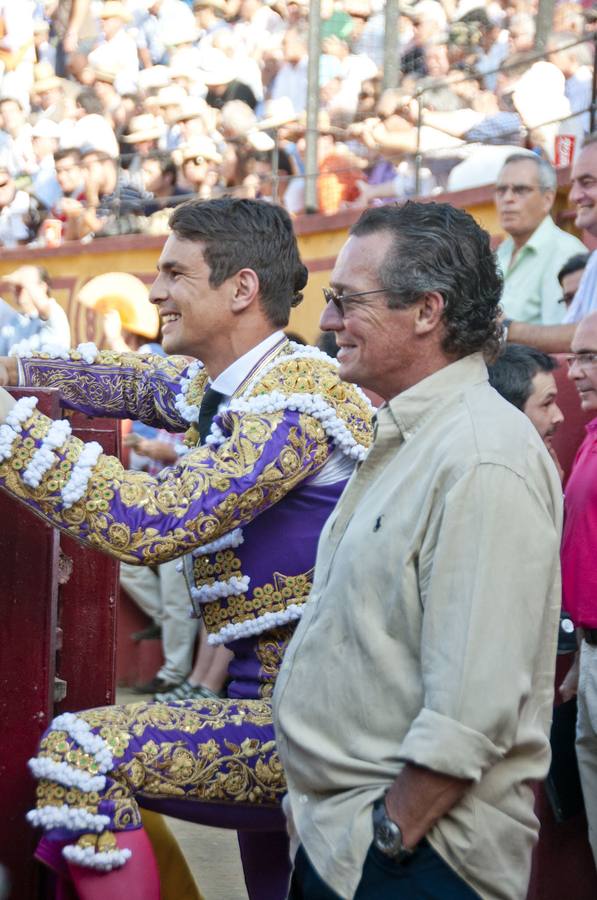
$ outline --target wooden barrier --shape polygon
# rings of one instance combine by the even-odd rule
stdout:
[[[0,581],[2,640],[0,647],[0,720],[3,724],[0,751],[0,782],[2,786],[2,816],[0,820],[0,862],[7,867],[12,883],[10,897],[16,900],[32,900],[39,896],[39,871],[32,858],[37,835],[25,821],[25,814],[34,804],[34,784],[25,762],[35,753],[39,738],[55,714],[114,702],[115,621],[118,590],[118,563],[60,534],[9,496],[0,492]],[[97,440],[108,454],[119,453],[119,425],[112,420],[89,418],[62,410],[58,390],[14,389],[14,395],[34,395],[39,398],[38,409],[54,418],[69,417],[75,435],[86,441]]]

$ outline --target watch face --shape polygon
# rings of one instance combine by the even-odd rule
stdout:
[[[384,822],[378,826],[376,837],[379,848],[388,851],[393,851],[399,848],[400,844],[398,830],[391,827],[391,823]]]
[[[374,843],[379,850],[389,856],[394,857],[400,854],[402,847],[402,838],[400,830],[397,824],[392,821],[387,815],[384,804],[380,803],[375,805],[373,813],[374,833]]]

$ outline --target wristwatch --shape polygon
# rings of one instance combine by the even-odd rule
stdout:
[[[402,833],[399,825],[388,816],[385,804],[385,795],[375,802],[373,808],[373,824],[374,836],[373,841],[376,848],[386,856],[400,863],[409,859],[413,854],[415,850],[404,848]]]

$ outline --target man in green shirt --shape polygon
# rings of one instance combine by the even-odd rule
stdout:
[[[497,179],[495,194],[495,201],[501,226],[508,235],[496,252],[504,278],[504,290],[502,304],[507,317],[517,321],[539,324],[557,324],[562,321],[565,311],[559,303],[561,291],[557,276],[560,269],[571,256],[587,250],[579,239],[557,227],[551,217],[550,212],[555,198],[557,183],[555,170],[548,162],[534,155],[518,153],[508,157]]]

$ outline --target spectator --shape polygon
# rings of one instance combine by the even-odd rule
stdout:
[[[126,26],[131,20],[131,16],[125,5],[119,0],[107,0],[100,7],[99,15],[103,39],[91,52],[88,57],[90,65],[97,68],[115,72],[117,86],[123,87],[135,79],[139,69],[139,63],[136,43],[133,37],[128,33]]]
[[[176,153],[176,157],[180,162],[183,178],[190,191],[202,199],[208,199],[212,194],[213,189],[219,179],[219,167],[222,162],[222,157],[218,152],[213,141],[205,137],[201,138],[197,137],[190,143],[182,146]]]
[[[0,65],[2,69],[2,90],[16,95],[27,89],[31,75],[31,67],[35,58],[33,28],[33,3],[27,2],[23,3],[18,0],[3,0],[0,10],[2,21],[2,31],[0,39]],[[27,99],[23,93],[21,100]]]
[[[77,239],[78,234],[76,221],[84,210],[85,202],[84,177],[81,165],[81,156],[79,150],[75,148],[65,148],[54,153],[54,161],[56,178],[60,188],[61,194],[51,211],[51,217],[57,219],[62,222],[62,239],[67,240]]]
[[[84,52],[88,52],[93,44],[96,32],[94,22],[90,10],[90,0],[62,0],[56,3],[50,16],[51,30],[56,38],[56,73],[60,76],[64,76],[73,53],[78,49]]]
[[[77,120],[68,135],[68,145],[80,148],[91,146],[109,155],[116,157],[119,151],[119,146],[115,136],[113,125],[105,113],[97,93],[94,88],[87,88],[80,91],[76,99]]]
[[[511,17],[509,27],[511,48],[513,53],[525,53],[533,50],[535,38],[535,19],[530,13],[524,12],[520,12]]]
[[[229,26],[225,19],[226,13],[226,5],[224,0],[194,0],[193,5],[193,9],[195,16],[195,22],[200,34],[199,43],[200,50],[204,51],[212,46],[212,38],[219,30],[229,30]]]
[[[588,824],[588,836],[595,863],[597,866],[597,792],[595,778],[597,767],[597,730],[595,726],[597,709],[596,681],[597,639],[597,582],[595,576],[594,549],[596,539],[595,498],[597,419],[593,418],[587,425],[587,434],[577,454],[566,486],[565,505],[566,516],[562,541],[562,571],[563,607],[575,623],[580,648],[573,666],[568,673],[560,688],[563,699],[568,700],[577,692],[578,713],[576,737],[577,756]],[[570,378],[574,381],[579,394],[582,409],[588,412],[597,411],[597,313],[592,313],[579,323],[572,341],[572,352],[568,360]]]
[[[275,3],[268,4],[253,0],[241,0],[238,21],[233,27],[234,35],[246,49],[248,55],[256,55],[266,39],[270,47],[280,43],[285,29],[284,21],[279,14],[273,7]]]
[[[172,208],[189,197],[188,191],[177,185],[178,173],[178,167],[169,154],[154,150],[148,153],[141,163],[144,190],[152,195],[153,199],[145,203],[145,214],[149,216],[161,209]]]
[[[100,68],[95,66],[90,68],[93,82],[93,95],[81,92],[78,98],[84,97],[87,104],[91,104],[90,96],[95,96],[99,99],[100,109],[95,102],[92,108],[86,109],[87,113],[103,114],[108,117],[112,118],[120,104],[120,95],[115,86],[117,70],[106,67]]]
[[[26,243],[34,239],[43,218],[43,212],[39,202],[27,192],[17,188],[15,181],[7,167],[0,166],[0,245],[9,248],[13,248],[20,244]]]
[[[158,149],[158,140],[162,137],[164,129],[161,121],[157,119],[150,113],[146,113],[132,117],[128,125],[128,133],[122,136],[121,139],[124,149],[122,156],[126,158],[126,167],[131,182],[142,182],[141,172],[142,162],[148,153]]]
[[[207,59],[202,75],[204,82],[208,89],[206,97],[206,103],[216,109],[221,110],[226,103],[232,100],[241,100],[254,110],[257,104],[257,100],[251,88],[238,79],[234,63],[221,51],[214,49]]]
[[[124,175],[119,174],[116,160],[107,154],[92,148],[83,149],[81,157],[85,178],[85,191],[88,205],[80,214],[76,221],[78,239],[90,233],[101,235],[125,234],[137,232],[140,228],[138,217],[143,214],[144,205],[148,197],[136,188],[130,185]]]
[[[473,0],[418,0],[400,16],[404,105],[380,121],[368,121],[361,133],[351,127],[370,118],[383,63],[384,13],[372,0],[326,0],[322,4],[322,51],[320,105],[335,128],[336,150],[343,154],[342,129],[350,128],[348,151],[359,156],[362,170],[378,162],[371,181],[372,193],[363,192],[362,201],[395,197],[477,185],[492,180],[505,154],[473,143],[511,147],[530,144],[552,158],[556,133],[580,135],[588,117],[580,109],[591,79],[591,54],[587,43],[569,50],[566,41],[578,34],[582,19],[576,6],[558,5],[550,47],[559,66],[532,62],[529,52],[529,8],[517,0],[506,11],[495,2],[474,4]],[[222,180],[227,188],[242,190],[245,133],[240,144],[225,132],[216,116],[232,98],[241,99],[261,118],[270,99],[288,101],[296,115],[305,112],[307,71],[307,5],[305,0],[285,4],[283,0],[155,0],[90,4],[88,0],[65,0],[57,11],[40,20],[39,35],[46,36],[48,20],[68,45],[68,66],[56,59],[62,78],[57,77],[40,36],[37,41],[44,60],[26,63],[27,78],[2,80],[5,99],[18,101],[16,112],[7,105],[7,134],[0,136],[0,164],[8,165],[13,175],[35,176],[38,167],[32,153],[30,128],[41,115],[60,124],[60,146],[93,147],[117,158],[137,184],[138,159],[130,170],[127,141],[118,149],[133,117],[151,112],[166,124],[158,149],[170,152],[197,136],[213,138],[223,159]],[[288,201],[295,212],[302,209],[302,185],[299,180]],[[300,153],[293,142],[282,139],[302,178]],[[103,107],[98,109],[94,94],[82,93],[73,109],[76,85],[98,92]],[[415,178],[415,156],[423,154],[423,167]],[[32,72],[34,81],[28,113],[28,93]],[[545,125],[547,119],[561,119],[562,125]],[[209,117],[200,107],[207,95]],[[165,100],[176,92],[176,101]],[[323,212],[336,208],[334,201]]]
[[[543,326],[509,320],[505,322],[507,340],[535,347],[549,353],[568,352],[576,330],[576,324],[593,311],[597,305],[597,254],[591,254],[582,276],[573,301],[567,311],[562,325]],[[576,206],[576,226],[587,231],[591,235],[597,236],[597,135],[591,135],[586,139],[581,151],[574,162],[572,170],[572,185],[569,197]]]
[[[70,328],[66,314],[60,305],[51,295],[51,282],[46,270],[38,266],[24,265],[1,279],[15,288],[17,309],[7,319],[3,317],[3,322],[0,332],[0,355],[5,356],[38,351],[45,345],[52,345],[66,349],[70,348]]]
[[[553,324],[562,321],[563,311],[558,301],[562,293],[556,275],[568,257],[585,249],[577,238],[557,227],[550,214],[556,196],[557,180],[555,171],[548,162],[535,155],[515,154],[508,157],[498,177],[495,190],[495,201],[501,226],[509,236],[498,248],[497,255],[504,278],[503,308],[507,317],[529,323]]]
[[[47,209],[52,208],[60,197],[61,191],[56,175],[54,161],[54,154],[58,148],[60,133],[60,126],[50,119],[42,118],[32,128],[32,147],[38,166],[31,185],[31,192],[41,203]]]
[[[138,52],[143,67],[147,68],[153,65],[163,65],[169,63],[169,52],[164,39],[171,30],[176,29],[184,31],[188,34],[194,32],[194,20],[188,5],[178,0],[149,0],[146,4],[138,7],[134,14]]]
[[[417,76],[425,76],[429,74],[426,64],[425,46],[443,36],[447,23],[446,16],[442,6],[434,0],[420,0],[412,8],[404,10],[404,14],[412,19],[413,33],[413,39],[407,46],[401,60],[401,71],[405,74],[413,74]]]
[[[52,67],[47,63],[39,63],[34,66],[34,79],[30,92],[31,107],[38,117],[48,118],[59,124],[68,117],[72,109],[73,96],[76,90],[71,83],[56,76]],[[68,94],[66,94],[66,88],[70,89]]]
[[[563,292],[559,302],[564,304],[566,310],[569,308],[575,296],[581,281],[583,273],[588,263],[590,256],[586,251],[572,256],[564,265],[559,272],[557,277]]]
[[[307,44],[302,32],[296,29],[291,29],[286,32],[282,44],[284,62],[273,80],[270,91],[270,99],[275,100],[287,98],[291,101],[295,113],[304,112],[306,108],[307,90]]]
[[[565,77],[565,92],[570,104],[570,110],[576,116],[567,120],[563,129],[567,133],[575,134],[579,140],[590,131],[590,110],[592,98],[592,55],[590,45],[583,43],[578,43],[578,36],[571,32],[563,32],[551,36],[549,41],[550,61],[559,68]]]
[[[15,96],[0,96],[0,160],[2,165],[6,166],[13,175],[24,173],[31,174],[38,168],[32,148],[32,126],[28,121],[22,104]]]
[[[273,202],[273,185],[274,177],[272,156],[271,152],[255,151],[249,153],[245,163],[247,174],[243,183],[245,190],[245,196],[255,199],[262,199]],[[284,199],[289,182],[294,173],[290,157],[283,149],[279,149],[276,191],[276,200],[280,205],[285,206]]]
[[[475,66],[476,71],[483,76],[483,86],[490,91],[495,91],[497,84],[497,74],[500,67],[506,58],[509,51],[508,40],[509,36],[507,30],[502,28],[500,22],[491,20],[484,9],[480,7],[474,10],[475,20],[479,24],[480,36],[477,58]]]
[[[554,358],[533,348],[509,343],[502,349],[496,361],[488,366],[489,382],[506,400],[525,414],[536,428],[563,478],[563,473],[552,445],[552,438],[565,419],[557,403],[557,387],[553,371],[558,367]]]

